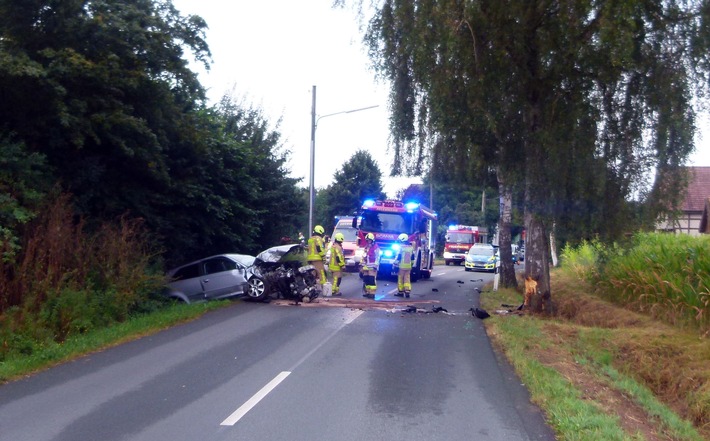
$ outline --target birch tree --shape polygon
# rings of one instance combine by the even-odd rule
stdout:
[[[457,173],[492,167],[504,176],[502,181],[523,189],[526,233],[526,274],[537,278],[542,300],[534,303],[534,310],[550,309],[549,260],[549,228],[556,219],[560,227],[576,223],[594,228],[590,235],[600,234],[609,239],[620,236],[630,224],[629,198],[646,194],[650,188],[649,170],[677,171],[692,151],[695,114],[691,104],[696,87],[706,87],[709,1],[641,0],[596,1],[580,0],[383,0],[375,3],[366,36],[377,71],[391,83],[391,117],[395,170],[416,171],[431,149],[422,139],[436,133],[449,157],[457,159]],[[657,195],[665,190],[656,186]]]

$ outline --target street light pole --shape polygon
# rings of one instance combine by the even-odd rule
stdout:
[[[316,87],[314,84],[312,91],[312,112],[311,117],[310,168],[309,191],[309,235],[313,230],[313,215],[315,203],[314,173],[315,171],[315,135],[318,121],[323,118],[336,115],[356,112],[379,107],[378,105],[371,106],[350,110],[337,112],[320,116],[316,118]]]
[[[310,168],[309,191],[309,227],[307,235],[313,231],[313,209],[315,201],[314,176],[315,164],[315,135],[317,119],[316,118],[316,86],[313,84],[312,95],[312,104],[311,127],[310,158]]]

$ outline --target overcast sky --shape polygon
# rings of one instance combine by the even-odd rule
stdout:
[[[332,0],[233,0],[229,2],[214,0],[173,0],[173,4],[183,15],[194,14],[201,16],[208,23],[207,40],[214,60],[210,72],[200,71],[200,81],[207,88],[209,100],[213,103],[233,88],[235,95],[264,110],[266,118],[274,124],[281,118],[281,126],[277,129],[283,136],[284,145],[292,151],[290,168],[294,177],[301,177],[303,186],[309,184],[312,96],[312,86],[316,85],[316,115],[320,116],[315,136],[316,170],[314,178],[316,189],[332,183],[333,175],[358,149],[367,150],[377,161],[385,177],[389,176],[392,156],[388,148],[388,132],[387,85],[377,83],[364,47],[356,16],[351,9],[331,9]],[[691,165],[710,166],[710,128],[702,135],[707,141],[697,140],[698,150],[691,160]],[[388,180],[386,190],[392,193],[412,180]],[[327,116],[331,114],[371,106],[379,107],[352,113]],[[710,127],[710,118],[704,116],[698,123]]]
[[[310,0],[301,2],[290,0],[239,0],[232,2],[212,0],[172,0],[182,14],[198,14],[208,23],[207,40],[214,60],[210,72],[200,71],[200,81],[208,90],[210,101],[214,103],[225,93],[233,89],[236,95],[264,110],[266,116],[274,125],[281,117],[281,125],[278,130],[283,135],[284,145],[292,151],[290,167],[293,176],[303,178],[302,185],[308,187],[310,172],[312,89],[316,85],[316,115],[321,117],[317,125],[315,140],[316,171],[314,178],[316,189],[332,183],[334,173],[359,149],[368,151],[377,162],[385,177],[389,176],[392,156],[387,152],[388,132],[387,86],[376,82],[362,40],[355,13],[348,9],[331,9],[332,0]],[[387,179],[387,192],[393,192],[406,185],[407,181]],[[324,116],[332,114],[372,106],[378,107],[353,113]]]

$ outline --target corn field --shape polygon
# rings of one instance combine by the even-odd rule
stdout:
[[[596,243],[586,243],[574,249],[566,248],[562,254],[563,267],[592,282],[598,295],[611,301],[637,311],[644,312],[673,325],[710,330],[710,237],[694,237],[683,235],[645,233],[634,236],[631,247],[607,246]]]

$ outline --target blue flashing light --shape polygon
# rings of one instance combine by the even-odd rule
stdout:
[[[414,210],[418,208],[419,208],[420,204],[416,202],[409,202],[405,204],[405,208],[408,210]]]
[[[375,201],[372,199],[368,199],[363,202],[363,206],[367,207],[371,207],[375,205]]]
[[[391,246],[392,250],[393,250],[398,252],[400,249],[401,248],[399,244],[394,244]]]
[[[448,230],[455,230],[457,226],[458,225],[449,225],[448,228]]]
[[[381,253],[386,257],[393,257],[394,255],[393,250],[389,249],[385,250]]]

